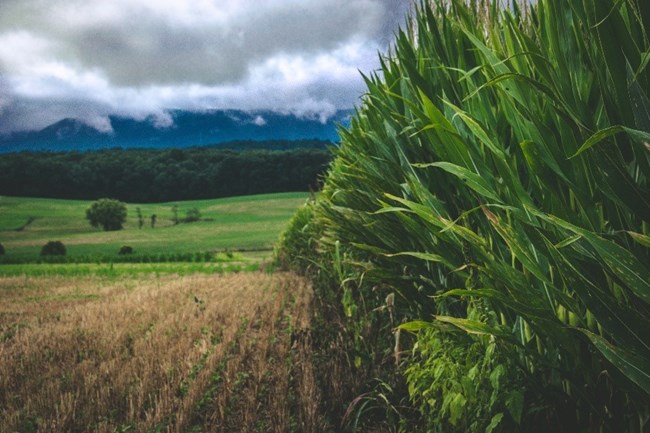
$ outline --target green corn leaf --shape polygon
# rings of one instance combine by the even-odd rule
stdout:
[[[431,322],[419,321],[412,321],[400,325],[396,328],[405,331],[414,333],[420,331],[424,329],[431,328],[432,326]]]
[[[546,218],[562,227],[582,236],[586,241],[590,243],[612,272],[625,282],[629,289],[646,302],[650,304],[650,270],[645,266],[629,251],[615,243],[604,239],[592,233],[571,224],[556,217],[548,215]]]
[[[578,267],[575,261],[568,258],[559,250],[553,247],[549,240],[545,240],[549,248],[549,253],[555,257],[557,266],[568,286],[572,288],[586,306],[596,317],[605,332],[615,338],[618,343],[631,347],[640,352],[650,354],[650,342],[646,336],[644,330],[650,328],[650,322],[647,318],[642,316],[631,306],[620,305],[615,296],[595,283],[589,275],[585,275]],[[563,299],[561,303],[571,310],[578,311],[574,308],[569,307],[570,303]]]
[[[487,147],[491,150],[493,154],[503,161],[505,161],[505,153],[496,145],[482,126],[475,119],[455,105],[448,101],[444,100],[445,104],[449,106],[463,121],[476,137]]]
[[[418,164],[413,164],[414,167],[421,168],[436,167],[440,168],[464,181],[470,188],[478,193],[482,196],[498,203],[502,203],[502,201],[500,200],[481,176],[463,167],[447,162],[434,162],[436,163]]]
[[[627,73],[628,87],[634,116],[637,128],[650,133],[650,100],[643,90],[642,86],[639,83],[637,77],[636,78],[628,61],[627,66]]]
[[[447,259],[440,255],[429,253],[417,252],[411,251],[406,252],[392,253],[383,253],[384,256],[389,257],[395,257],[404,256],[413,257],[422,260],[432,262],[436,262],[443,263],[450,267],[454,267]]]
[[[603,355],[610,362],[631,380],[644,390],[645,392],[650,394],[650,359],[640,357],[612,344],[602,337],[587,330],[579,329],[594,345]]]
[[[526,303],[516,300],[511,294],[502,292],[494,289],[451,289],[435,297],[463,296],[476,297],[494,300],[499,302],[516,312],[532,319],[542,321],[555,320],[552,310],[547,309],[534,306],[535,301]]]
[[[450,324],[470,334],[481,335],[491,335],[503,338],[509,341],[514,341],[512,334],[479,321],[448,316],[434,316],[434,320]]]
[[[555,245],[555,248],[560,249],[568,246],[581,239],[582,239],[582,235],[575,235],[570,237],[569,237],[563,241],[560,242]]]
[[[621,125],[616,125],[597,131],[583,143],[575,154],[570,157],[570,159],[576,157],[588,149],[614,135],[621,133],[626,133],[634,139],[640,142],[650,143],[650,133],[625,127]]]
[[[650,236],[630,231],[625,232],[635,241],[639,244],[644,246],[650,248]]]

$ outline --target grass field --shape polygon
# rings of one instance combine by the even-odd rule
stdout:
[[[316,408],[318,402],[305,330],[308,326],[311,290],[304,280],[291,274],[240,273],[225,275],[153,275],[113,278],[102,276],[72,277],[0,277],[0,432],[69,432],[74,431],[113,432],[192,432],[209,431],[254,432],[319,431]]]
[[[124,230],[107,232],[91,227],[85,217],[85,211],[92,202],[32,198],[0,197],[0,241],[5,247],[7,257],[20,260],[37,260],[42,245],[51,240],[61,240],[66,246],[68,256],[115,256],[122,245],[132,246],[136,254],[189,253],[230,249],[270,249],[294,212],[308,197],[308,193],[284,193],[219,199],[155,204],[127,204],[128,215]],[[189,208],[199,208],[203,220],[195,223],[174,225],[172,209],[174,205],[178,205],[178,216],[182,219]],[[136,210],[139,206],[145,219],[145,226],[140,230]],[[151,227],[150,218],[153,213],[157,216],[155,227]]]

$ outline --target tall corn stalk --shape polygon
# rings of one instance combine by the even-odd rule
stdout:
[[[403,326],[406,331],[432,327],[460,329],[474,335],[488,335],[516,348],[535,384],[559,390],[577,402],[574,413],[580,425],[592,425],[591,430],[622,428],[639,432],[648,421],[650,397],[650,194],[650,67],[650,3],[643,0],[538,1],[534,4],[478,0],[437,0],[421,3],[407,29],[398,33],[393,54],[382,58],[381,71],[365,78],[368,91],[348,130],[342,130],[342,144],[327,179],[319,210],[322,224],[326,227],[325,243],[342,242],[357,260],[365,282],[380,283],[394,293],[405,317],[420,319]],[[478,305],[489,310],[497,320],[478,320],[474,310]],[[625,400],[615,414],[610,396]],[[610,392],[607,400],[599,391],[605,383]]]

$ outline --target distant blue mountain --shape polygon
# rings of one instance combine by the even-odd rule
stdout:
[[[217,110],[198,112],[176,110],[169,113],[174,123],[169,126],[159,127],[153,117],[141,120],[115,116],[109,117],[113,132],[105,133],[99,131],[79,120],[73,119],[64,119],[39,131],[14,133],[8,136],[0,136],[0,153],[28,151],[37,152],[93,151],[114,148],[178,148],[214,145],[218,146],[231,141],[304,140],[316,139],[338,142],[337,124],[348,126],[351,110],[343,110],[323,123],[318,118],[308,118],[268,111],[247,112],[236,110]]]

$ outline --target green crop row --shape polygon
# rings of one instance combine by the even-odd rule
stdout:
[[[58,255],[47,255],[38,257],[36,260],[29,258],[5,256],[0,256],[0,264],[19,264],[34,263],[41,264],[56,263],[60,264],[65,263],[158,263],[176,262],[215,263],[229,262],[243,259],[240,253],[225,252],[223,253],[205,252],[187,253],[173,253],[139,254],[105,255],[97,254],[87,254],[74,256]]]
[[[638,0],[504,2],[481,0],[434,0],[420,4],[407,28],[399,33],[392,54],[382,58],[381,71],[365,78],[368,91],[348,130],[341,130],[342,142],[306,231],[307,224],[294,224],[283,256],[292,257],[292,249],[319,242],[308,261],[326,266],[354,335],[350,369],[367,370],[384,355],[393,343],[387,335],[382,347],[368,347],[365,335],[379,311],[395,331],[394,351],[406,381],[411,406],[417,410],[421,429],[434,432],[553,431],[640,432],[649,426],[650,382],[650,94],[650,2]],[[297,242],[301,232],[319,237]],[[414,333],[414,345],[403,335]],[[387,413],[399,406],[390,404]]]

